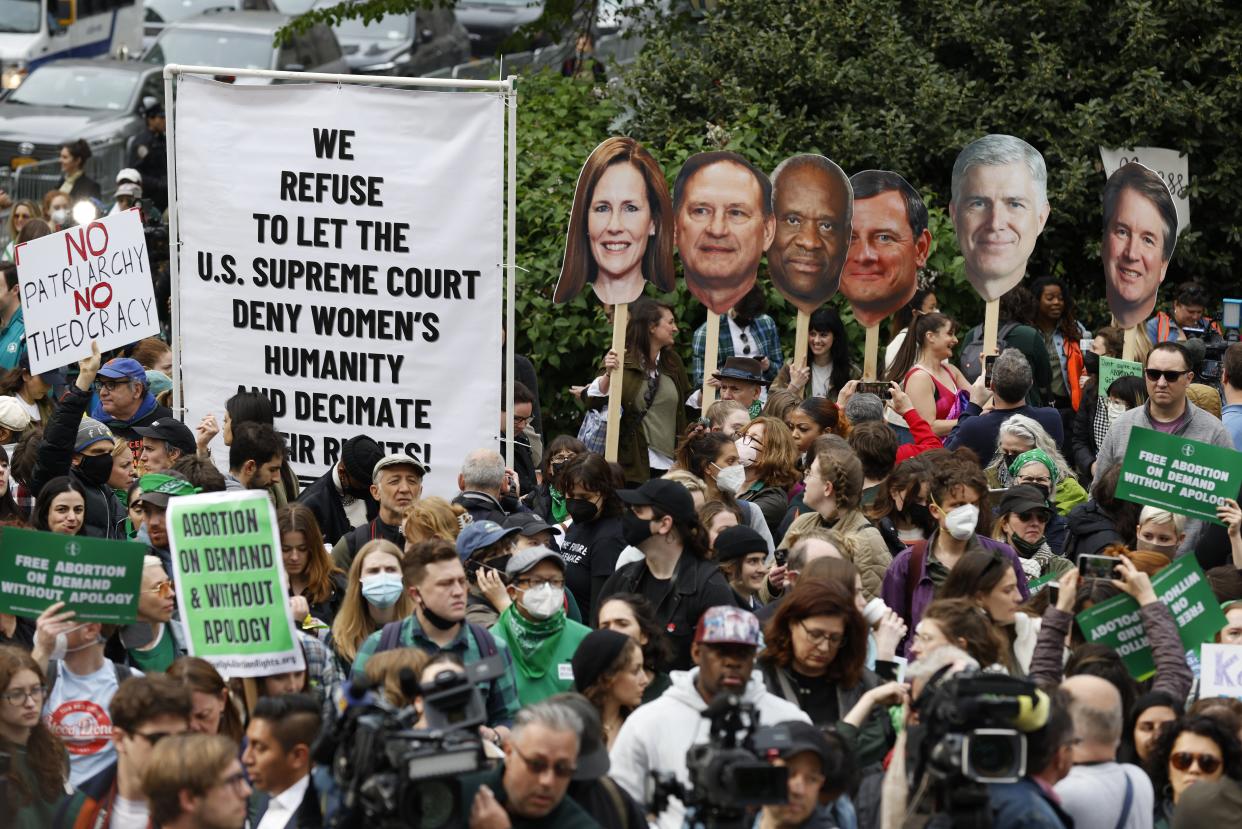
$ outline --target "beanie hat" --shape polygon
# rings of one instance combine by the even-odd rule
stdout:
[[[360,483],[370,483],[373,479],[373,472],[376,465],[384,456],[384,452],[376,441],[365,435],[359,435],[345,441],[342,448],[342,459],[350,476]]]
[[[716,560],[720,563],[725,563],[744,558],[753,553],[768,553],[767,543],[756,531],[748,526],[734,526],[723,529],[717,536],[714,546]]]
[[[85,415],[79,424],[74,445],[74,451],[80,453],[95,443],[105,440],[114,441],[115,437],[108,427],[99,421]]]
[[[608,629],[599,629],[592,632],[582,640],[571,661],[575,688],[581,694],[594,684],[618,659],[628,643],[633,640],[627,635]]]

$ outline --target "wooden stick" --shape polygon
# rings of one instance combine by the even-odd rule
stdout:
[[[809,331],[809,313],[799,310],[797,314],[794,351],[792,357],[792,365],[799,368],[806,368],[807,362]]]
[[[878,336],[879,328],[878,324],[865,328],[863,381],[875,381],[877,377],[877,369],[879,340]]]
[[[1122,359],[1130,361],[1137,361],[1140,344],[1139,341],[1139,328],[1137,326],[1124,329],[1123,336],[1123,350]]]
[[[621,414],[621,406],[623,375],[625,354],[625,338],[628,319],[628,303],[618,303],[614,307],[612,350],[616,352],[618,364],[611,377],[608,402],[605,459],[610,462],[617,461],[619,434],[619,421]]]
[[[997,339],[999,319],[999,299],[985,303],[985,314],[983,334],[983,344],[982,355],[993,355],[997,353]]]
[[[716,388],[708,383],[711,376],[717,369],[719,346],[720,316],[708,310],[708,315],[705,341],[704,364],[701,410],[705,417],[707,409],[715,400]]]

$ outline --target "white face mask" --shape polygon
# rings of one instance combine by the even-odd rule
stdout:
[[[1109,400],[1107,404],[1107,410],[1110,420],[1114,420],[1127,411],[1126,404],[1122,402]]]
[[[716,484],[719,490],[730,494],[737,495],[743,487],[745,476],[745,468],[739,464],[723,468],[717,467]]]
[[[70,211],[66,208],[59,208],[51,211],[51,217],[54,223],[62,226],[67,224],[70,218]]]
[[[750,441],[740,438],[734,443],[737,450],[741,467],[745,468],[750,466],[757,460],[758,452],[758,448]]]
[[[945,527],[954,539],[961,541],[967,541],[975,531],[979,515],[979,508],[972,504],[967,504],[956,507],[945,514]]]
[[[530,615],[536,619],[545,620],[550,618],[564,607],[564,589],[554,587],[550,584],[545,584],[526,590],[521,599],[521,604]]]

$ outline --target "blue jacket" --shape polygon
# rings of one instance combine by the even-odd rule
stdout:
[[[24,341],[25,333],[23,311],[19,305],[7,324],[0,328],[0,370],[10,370],[16,368],[22,354],[25,350]]]
[[[993,829],[1073,829],[1073,820],[1060,806],[1049,798],[1038,784],[1028,776],[1015,783],[987,785],[993,814]]]

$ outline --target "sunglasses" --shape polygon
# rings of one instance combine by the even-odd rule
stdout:
[[[511,742],[510,746],[523,761],[531,773],[537,776],[542,776],[550,769],[555,777],[563,779],[570,779],[577,770],[576,766],[560,762],[553,764],[542,758],[529,758]]]
[[[1036,519],[1046,523],[1050,520],[1050,512],[1040,509],[1035,509],[1016,514],[1020,521],[1027,522]]]
[[[1148,381],[1155,383],[1162,377],[1170,384],[1175,383],[1191,371],[1187,370],[1159,370],[1150,368],[1145,370],[1145,375]]]
[[[1208,775],[1212,774],[1222,766],[1222,758],[1209,754],[1198,754],[1190,752],[1177,752],[1170,755],[1170,763],[1176,770],[1184,772],[1189,770],[1196,762],[1201,772]]]
[[[147,593],[155,593],[161,598],[168,598],[173,596],[175,591],[173,583],[166,580],[158,584],[153,588],[141,591]]]

